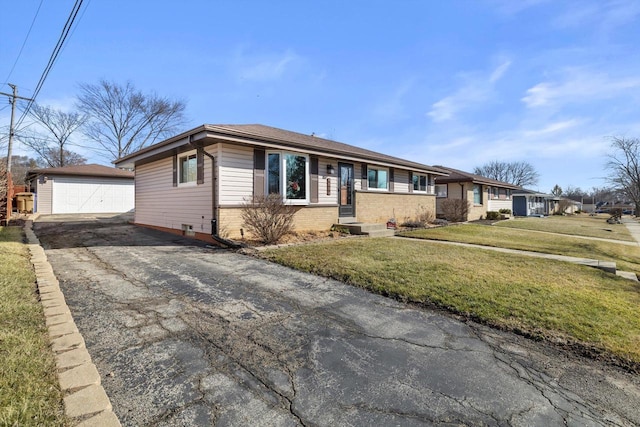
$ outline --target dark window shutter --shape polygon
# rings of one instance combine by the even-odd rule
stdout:
[[[394,192],[394,168],[390,168],[389,171],[389,190],[390,192]]]
[[[200,146],[197,150],[197,156],[196,161],[197,165],[197,169],[196,173],[197,177],[197,184],[203,184],[204,182],[204,152],[203,154],[204,149]]]
[[[175,188],[178,184],[178,166],[177,162],[178,162],[177,154],[174,154],[173,159],[173,185]]]
[[[362,165],[361,177],[362,179],[361,184],[361,188],[364,190],[368,190],[368,174],[367,165],[365,164]]]
[[[254,188],[253,192],[254,196],[264,196],[265,184],[265,150],[258,149],[254,149]]]
[[[319,161],[317,156],[310,156],[310,171],[311,179],[310,183],[311,187],[310,196],[310,203],[318,203],[319,195],[318,183]]]
[[[414,189],[413,186],[413,172],[410,171],[409,174],[409,184],[408,186],[410,194]]]

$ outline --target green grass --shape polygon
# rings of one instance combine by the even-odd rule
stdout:
[[[607,224],[606,220],[610,216],[607,214],[602,214],[595,216],[590,216],[585,214],[570,216],[553,216],[542,218],[533,217],[517,218],[511,220],[497,222],[495,226],[501,227],[541,231],[563,234],[584,236],[627,241],[635,241],[629,232],[626,226],[622,224]]]
[[[0,227],[0,425],[9,426],[19,426],[40,425],[55,426],[66,425],[63,409],[62,396],[56,374],[54,357],[48,346],[48,337],[41,305],[37,299],[35,291],[35,276],[31,267],[27,247],[22,242],[22,229],[18,227]]]
[[[551,236],[547,234],[520,229],[472,224],[461,225],[419,230],[400,233],[402,236],[418,238],[460,242],[489,246],[587,258],[616,262],[618,269],[640,273],[640,246],[635,246],[595,240],[582,239],[570,236]]]
[[[262,253],[266,258],[281,264],[365,288],[406,301],[432,304],[494,326],[554,340],[564,340],[590,351],[611,355],[622,364],[638,369],[640,363],[640,285],[598,270],[567,263],[521,256],[507,255],[479,249],[450,246],[437,242],[385,239],[350,239],[331,243],[270,249]]]

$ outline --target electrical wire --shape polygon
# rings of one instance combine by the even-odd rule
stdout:
[[[76,0],[62,31],[57,43],[51,55],[48,63],[37,84],[32,97],[16,124],[15,129],[18,129],[27,115],[40,91],[60,52],[82,5],[83,0]]]
[[[8,82],[20,58],[35,23],[44,0],[40,0],[39,4],[34,17],[20,49],[16,59],[3,84],[1,85],[4,86]]]

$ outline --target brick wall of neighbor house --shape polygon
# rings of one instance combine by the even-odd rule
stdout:
[[[465,188],[467,199],[471,202],[468,217],[467,219],[470,221],[485,218],[487,210],[488,200],[488,187],[482,184],[482,204],[478,205],[473,203],[474,198],[473,189],[473,183],[465,183]]]
[[[299,207],[294,217],[294,229],[297,231],[326,231],[330,230],[331,226],[337,222],[338,218],[338,207]],[[241,213],[242,208],[238,207],[220,207],[219,212],[219,233],[221,236],[233,239],[237,239],[241,237],[240,229],[243,228]]]
[[[417,212],[421,207],[425,207],[435,213],[435,195],[423,194],[398,194],[382,192],[368,192],[358,191],[356,194],[356,217],[359,222],[374,223],[386,223],[390,218],[394,218],[399,222],[404,222],[408,217],[412,219],[416,217]]]

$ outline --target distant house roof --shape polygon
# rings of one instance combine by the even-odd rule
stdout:
[[[167,151],[176,149],[190,143],[202,143],[206,145],[222,140],[242,144],[275,148],[288,147],[294,149],[336,157],[352,158],[359,161],[366,161],[404,167],[408,169],[430,172],[436,174],[446,175],[447,172],[440,168],[434,167],[365,149],[343,143],[322,138],[258,124],[228,125],[230,124],[218,125],[206,124],[176,136],[143,149],[115,161],[115,165],[130,165],[150,159],[155,160],[167,155]]]
[[[521,188],[516,192],[512,193],[512,197],[519,196],[529,196],[540,197],[553,200],[559,200],[563,197],[559,197],[551,194],[538,192],[538,191],[527,189]]]
[[[461,182],[470,182],[487,185],[499,187],[516,190],[521,190],[523,189],[519,186],[478,175],[447,167],[439,166],[435,166],[446,171],[450,175],[444,176],[436,177],[435,181],[437,184]]]
[[[52,175],[75,176],[103,177],[122,178],[134,179],[134,172],[116,168],[95,164],[87,164],[85,165],[77,165],[53,168],[43,168],[33,169],[29,171],[28,175],[32,176],[37,175],[43,175],[48,174]]]

